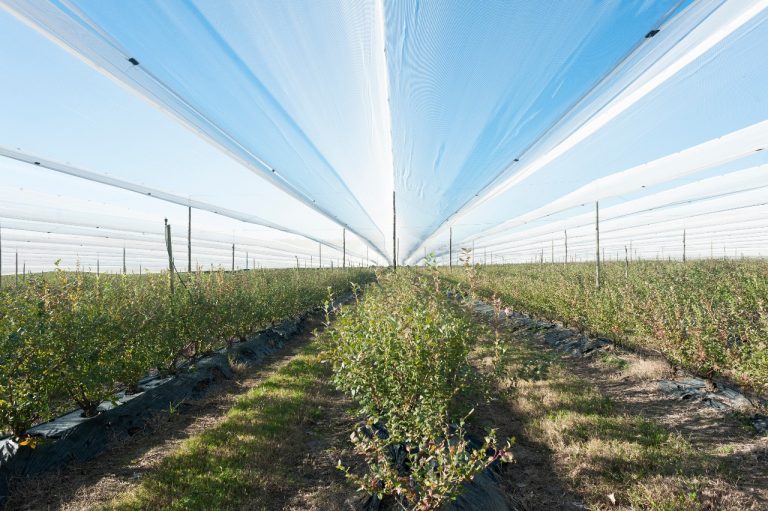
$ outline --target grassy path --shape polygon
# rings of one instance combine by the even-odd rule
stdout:
[[[131,510],[290,509],[337,509],[350,493],[343,476],[335,467],[337,456],[342,456],[343,436],[334,432],[348,431],[348,424],[343,424],[346,401],[328,385],[328,367],[319,361],[320,341],[313,339],[294,356],[239,399],[219,423],[185,441],[133,490],[109,503],[104,509]]]
[[[583,505],[592,510],[643,509],[664,511],[685,510],[755,510],[768,508],[768,470],[764,467],[768,454],[768,439],[755,437],[732,418],[713,417],[704,409],[664,398],[644,383],[660,369],[639,357],[626,354],[580,359],[572,359],[548,348],[541,341],[535,328],[519,328],[511,321],[503,321],[499,328],[501,337],[510,348],[506,382],[500,390],[501,400],[479,411],[478,419],[499,426],[499,434],[517,436],[515,454],[518,462],[506,471],[504,484],[513,509],[583,509]]]

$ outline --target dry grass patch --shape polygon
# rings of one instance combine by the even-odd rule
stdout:
[[[576,374],[571,366],[587,362],[570,361],[535,342],[531,333],[507,330],[504,334],[511,348],[507,370],[511,391],[506,393],[506,407],[521,421],[524,437],[545,447],[554,471],[590,510],[645,509],[662,511],[715,510],[763,510],[763,503],[753,493],[753,489],[741,484],[738,464],[733,462],[734,450],[727,442],[693,443],[683,435],[624,407],[600,391],[597,386],[582,374]],[[632,354],[625,357],[610,353],[593,364],[602,374],[618,372],[622,379],[642,381],[668,373],[669,366],[652,360],[646,361]]]

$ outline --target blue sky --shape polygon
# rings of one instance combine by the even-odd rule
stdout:
[[[114,64],[123,83],[106,76],[5,11],[0,9],[0,54],[6,70],[0,84],[0,145],[6,147],[252,214],[339,244],[340,226],[270,183],[269,167],[277,170],[278,178],[364,236],[387,255],[391,252],[391,189],[398,189],[401,251],[404,256],[497,175],[510,175],[527,161],[528,151],[564,113],[623,57],[640,45],[663,44],[643,37],[651,28],[663,28],[658,40],[668,35],[664,20],[686,8],[688,1],[556,2],[330,2],[288,3],[230,3],[198,1],[158,2],[71,2],[109,35],[105,47],[77,48]],[[754,65],[768,37],[768,25],[761,14],[565,155],[460,221],[454,228],[459,240],[543,205],[590,181],[698,144],[768,118],[764,93],[768,70]],[[48,179],[45,171],[26,172],[24,165],[0,162],[6,190],[38,191],[57,198],[63,213],[69,197],[92,204],[77,211],[117,208],[119,218],[183,218],[184,209],[62,176]],[[282,240],[309,254],[310,245],[294,237],[204,214],[209,232],[245,233],[259,240]],[[168,93],[156,87],[140,94],[125,85],[145,84],[121,52],[135,56],[146,71],[186,101],[160,108],[142,96],[161,101]],[[760,157],[733,163],[638,193],[650,193],[764,161]],[[350,249],[363,254],[365,243],[350,234]],[[173,113],[200,131],[196,134]]]

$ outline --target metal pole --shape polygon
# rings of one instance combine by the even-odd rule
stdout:
[[[249,268],[249,255],[247,250],[246,252],[246,256],[245,260],[246,266],[246,270],[250,269]]]
[[[169,269],[169,284],[171,295],[175,294],[174,293],[174,268],[172,252],[172,244],[171,227],[168,223],[167,219],[165,219],[166,247],[167,246]]]
[[[685,264],[686,260],[686,231],[684,228],[683,233],[683,254],[682,259]]]
[[[192,266],[191,262],[192,258],[191,246],[191,218],[192,220],[191,211],[192,211],[191,206],[188,206],[188,272],[192,274]]]
[[[299,261],[298,256],[295,256],[296,261],[296,265],[297,271],[298,271],[300,267],[299,265]]]
[[[452,227],[450,227],[449,230],[449,269],[452,269],[452,260],[453,262],[452,255]]]
[[[566,265],[568,261],[568,243],[567,230],[564,230],[564,247],[565,251],[564,262]]]
[[[322,268],[322,244],[320,243],[318,243],[319,251],[319,267]]]
[[[597,200],[595,203],[595,212],[596,218],[595,222],[596,238],[596,262],[595,285],[599,290],[601,282],[600,252],[600,246],[599,223],[599,203]]]
[[[393,239],[392,237],[393,245],[393,268],[396,273],[397,267],[397,231],[396,208],[396,193],[397,192],[393,191]]]
[[[16,251],[15,254],[15,285],[18,286],[18,251]]]
[[[346,231],[344,227],[343,232],[343,267],[345,270],[346,266]]]
[[[552,239],[551,242],[551,262],[553,263],[555,262],[554,257],[554,239]]]
[[[123,248],[123,254],[122,252],[123,260],[123,274],[125,274],[127,273],[126,260],[126,250],[124,246]]]
[[[233,242],[232,246],[232,250],[231,267],[231,271],[234,272],[235,270],[235,245]]]
[[[624,246],[625,250],[625,278],[628,278],[629,260],[628,249],[626,245]]]

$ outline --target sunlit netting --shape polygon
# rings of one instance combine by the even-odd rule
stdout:
[[[473,261],[487,263],[648,259],[763,257],[768,249],[768,68],[763,64],[768,43],[768,0],[630,0],[618,2],[507,1],[447,2],[332,0],[293,2],[0,0],[0,41],[4,64],[0,132],[2,273],[47,270],[55,265],[103,271],[155,271],[169,267],[164,219],[171,225],[173,254],[178,269],[392,264],[422,264],[430,253],[441,263],[458,262],[461,248],[473,249]]]

